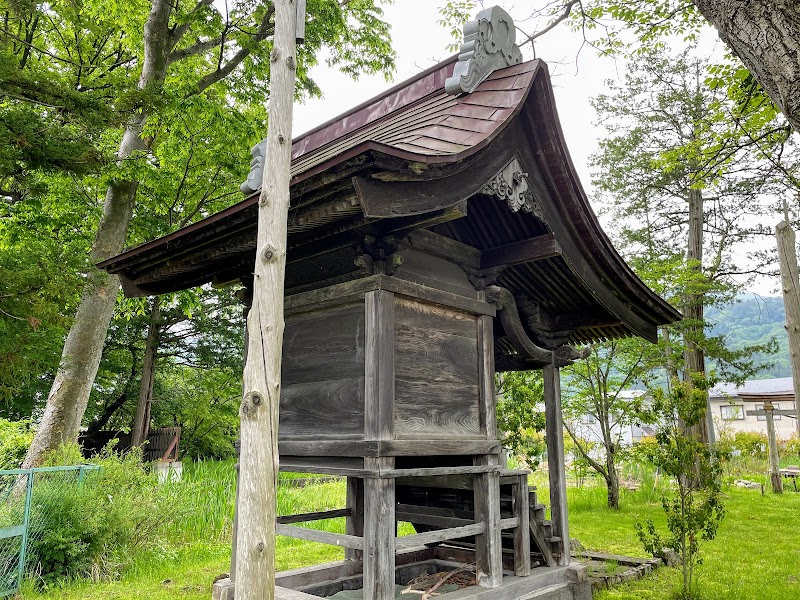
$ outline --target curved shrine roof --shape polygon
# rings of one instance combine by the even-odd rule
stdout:
[[[480,267],[497,268],[497,283],[513,291],[530,331],[541,339],[563,335],[572,343],[584,343],[636,334],[654,340],[659,325],[677,320],[681,315],[640,280],[614,249],[590,207],[569,156],[560,127],[546,64],[538,59],[493,72],[472,94],[447,95],[443,82],[453,73],[455,56],[294,140],[292,148],[292,198],[289,223],[289,263],[295,255],[356,243],[346,235],[410,231],[421,226],[482,252]],[[121,277],[127,295],[141,295],[173,291],[251,272],[254,259],[257,193],[242,202],[169,235],[98,264]],[[522,206],[487,200],[490,184],[514,166],[514,177],[524,177],[529,189]]]

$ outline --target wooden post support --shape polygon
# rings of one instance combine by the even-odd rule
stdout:
[[[275,595],[276,498],[278,467],[278,432],[282,347],[284,324],[284,287],[290,183],[293,105],[296,75],[296,38],[297,10],[293,0],[274,0],[275,20],[270,74],[269,123],[265,147],[262,187],[259,200],[256,254],[254,277],[253,304],[248,316],[248,346],[243,381],[243,398],[240,411],[241,423],[241,451],[240,460],[236,574],[236,600],[273,600]]]
[[[502,585],[502,534],[500,524],[501,517],[500,502],[500,478],[499,471],[476,475],[474,484],[475,504],[475,522],[484,523],[484,533],[476,536],[476,576],[478,585],[485,588],[495,588]],[[499,454],[476,456],[475,463],[481,465],[499,465]]]
[[[514,533],[514,552],[515,576],[529,576],[531,571],[530,548],[531,535],[530,530],[530,514],[529,497],[528,474],[516,475],[516,481],[513,487],[513,516],[519,518],[519,524]]]
[[[363,597],[373,600],[393,600],[395,596],[394,588],[395,570],[395,538],[396,534],[395,513],[395,498],[396,480],[392,478],[381,478],[374,477],[364,479],[364,540],[363,563]],[[364,458],[366,470],[393,469],[395,460],[392,456],[372,458]]]
[[[770,401],[765,401],[762,410],[746,411],[749,416],[765,416],[767,429],[769,465],[771,484],[773,492],[778,494],[783,492],[782,477],[780,473],[779,459],[777,443],[774,422],[774,406]]]
[[[776,237],[781,277],[786,320],[785,327],[788,334],[790,361],[793,379],[796,433],[800,436],[800,281],[798,277],[798,269],[795,234],[787,219],[776,225]]]
[[[563,566],[571,564],[569,535],[564,454],[563,423],[562,413],[559,369],[553,365],[546,365],[543,370],[547,449],[550,487],[551,517],[554,535],[560,537],[562,550],[558,563]]]
[[[363,537],[364,533],[364,481],[362,478],[347,476],[346,501],[346,506],[350,511],[350,515],[346,519],[346,528],[345,533],[352,536]],[[345,558],[349,560],[362,560],[363,556],[363,552],[357,549],[345,548]]]

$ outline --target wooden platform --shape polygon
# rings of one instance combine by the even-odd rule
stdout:
[[[533,569],[528,577],[516,577],[511,570],[504,570],[502,583],[499,587],[491,589],[474,586],[447,593],[436,597],[448,600],[591,600],[591,587],[585,567],[579,563],[575,562],[567,566],[541,567]],[[276,576],[276,600],[318,600],[347,589],[361,589],[363,582],[361,561],[345,560],[326,564],[280,572]],[[397,553],[396,582],[403,585],[421,574],[453,570],[463,565],[464,549],[445,546],[413,548]],[[235,600],[234,584],[226,578],[214,584],[212,600]]]

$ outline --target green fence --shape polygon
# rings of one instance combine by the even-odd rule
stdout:
[[[34,570],[37,562],[36,552],[32,550],[31,542],[41,538],[46,530],[50,515],[47,511],[55,510],[52,503],[40,502],[46,494],[62,493],[64,487],[72,487],[80,485],[87,471],[100,467],[89,465],[49,467],[29,469],[0,470],[0,598],[16,593],[20,587],[25,574]]]

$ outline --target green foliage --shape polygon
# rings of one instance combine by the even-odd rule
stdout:
[[[0,417],[0,470],[16,469],[20,467],[30,445],[33,439],[34,433],[30,427],[30,421],[26,420],[16,421],[9,421]]]
[[[540,371],[510,372],[497,375],[498,397],[496,410],[498,430],[503,437],[503,444],[522,460],[535,469],[546,449],[546,443],[541,433],[544,429],[544,413],[537,408],[543,401],[543,382]]]
[[[742,456],[757,458],[766,458],[768,443],[766,434],[756,432],[738,431],[734,432],[724,431],[718,436],[716,448],[720,453],[726,456],[730,456],[734,455],[734,451],[738,451]]]
[[[706,382],[697,376],[690,385],[673,381],[670,391],[656,389],[652,391],[652,411],[660,423],[655,439],[657,445],[649,447],[653,464],[674,481],[674,492],[662,497],[662,505],[666,518],[666,532],[661,532],[652,519],[636,524],[637,533],[646,551],[658,557],[666,547],[674,549],[682,559],[682,585],[678,597],[682,600],[697,599],[697,567],[702,564],[701,544],[716,537],[719,525],[725,514],[720,485],[721,473],[720,462],[708,447],[695,439],[689,428],[701,422],[706,410]]]
[[[136,548],[153,542],[159,528],[171,518],[172,508],[160,494],[155,477],[146,471],[139,454],[132,452],[122,456],[108,449],[93,462],[101,468],[86,472],[83,481],[67,480],[57,474],[41,474],[34,480],[30,552],[37,562],[37,570],[42,584],[47,585],[61,578],[86,577],[105,578],[117,576],[127,553]],[[46,463],[51,466],[62,464],[75,464],[80,457],[80,450],[75,445],[62,448],[48,455]]]

